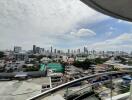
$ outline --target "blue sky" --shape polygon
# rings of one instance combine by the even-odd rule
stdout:
[[[0,41],[0,49],[12,49],[14,45],[15,46],[22,46],[25,50],[31,49],[33,44],[35,44],[41,47],[49,48],[51,46],[55,47],[59,49],[64,49],[69,48],[73,49],[82,48],[83,46],[87,46],[89,50],[93,49],[98,50],[118,50],[131,51],[132,49],[132,23],[106,16],[100,13],[93,10],[78,0],[23,0],[1,0],[0,3],[0,36],[1,34]]]
[[[120,20],[114,18],[110,18],[110,19],[97,23],[90,27],[89,28],[97,33],[97,35],[95,37],[95,41],[98,40],[99,41],[103,41],[109,39],[115,38],[125,33],[131,33],[132,29],[132,25],[131,24],[124,21],[120,22]]]

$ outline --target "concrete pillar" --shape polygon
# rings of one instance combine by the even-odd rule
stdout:
[[[130,90],[130,100],[132,100],[132,81],[131,79]]]

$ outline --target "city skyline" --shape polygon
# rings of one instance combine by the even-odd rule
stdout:
[[[1,51],[7,51],[8,53],[8,51],[12,52],[13,51],[15,53],[25,53],[23,52],[27,53],[26,52],[30,53],[28,52],[36,54],[51,53],[59,53],[57,52],[64,53],[69,53],[67,54],[71,53],[76,54],[82,54],[80,53],[84,54],[83,53],[87,54],[94,53],[92,54],[96,53],[94,54],[98,53],[102,53],[100,54],[105,53],[109,53],[107,52],[112,53],[112,52],[115,53],[127,53],[132,54],[132,51],[129,52],[120,50],[101,50],[91,49],[85,46],[84,47],[72,49],[68,48],[62,49],[51,46],[47,47],[49,48],[41,47],[37,46],[39,45],[32,45],[32,48],[28,49],[29,50],[24,50],[23,47],[19,46],[14,46],[14,48],[9,50],[9,49],[4,50],[0,50]]]
[[[40,47],[50,48],[50,45],[59,49],[63,49],[67,48],[72,49],[82,48],[86,46],[91,49],[98,50],[109,50],[132,51],[132,23],[113,18],[106,16],[95,11],[90,8],[78,0],[66,0],[68,1],[62,0],[54,0],[56,1],[50,0],[43,0],[35,1],[37,0],[32,0],[32,2],[25,0],[14,0],[10,1],[6,0],[2,0],[0,4],[0,35],[1,33],[0,42],[0,49],[13,49],[13,47],[17,45],[23,47],[24,50],[28,50],[31,49],[33,44],[34,44]]]

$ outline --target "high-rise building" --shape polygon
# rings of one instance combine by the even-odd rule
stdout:
[[[76,50],[74,50],[73,53],[76,54]]]
[[[61,52],[61,50],[57,50],[57,53],[60,54]]]
[[[131,50],[130,55],[132,55],[132,51]]]
[[[38,53],[39,54],[44,52],[45,51],[44,48],[37,47],[36,45],[33,45],[33,52],[34,54]]]
[[[71,51],[72,55],[74,51],[72,49]]]
[[[96,51],[94,50],[93,49],[92,54],[96,54]]]
[[[44,53],[45,49],[43,48],[41,48],[43,53]]]
[[[40,47],[36,47],[36,51],[35,52],[39,54],[40,54],[41,50],[41,48]]]
[[[54,51],[55,55],[57,52],[57,50],[55,48]]]
[[[70,54],[70,49],[68,49],[68,54]]]
[[[14,46],[14,52],[16,53],[20,53],[18,52],[22,51],[22,47],[18,46]]]
[[[88,51],[86,47],[84,47],[84,53],[88,53]]]
[[[50,51],[52,54],[53,50],[53,47],[51,45],[51,49]]]
[[[86,47],[84,47],[84,54],[86,51]]]
[[[80,54],[80,49],[77,49],[77,53]]]
[[[43,49],[45,48],[40,48],[39,53],[42,54],[43,54],[45,50]]]
[[[28,55],[25,53],[15,53],[14,56],[15,60],[21,61],[28,60]]]
[[[33,53],[36,54],[36,45],[33,45]]]

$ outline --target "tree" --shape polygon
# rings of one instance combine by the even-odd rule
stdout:
[[[119,71],[120,69],[119,68],[115,68],[113,65],[111,68],[111,71]]]
[[[78,61],[76,61],[72,64],[75,66],[79,68],[88,69],[90,68],[93,63],[91,60],[87,59],[86,60],[82,62]]]
[[[102,64],[108,60],[108,58],[96,58],[94,59],[86,59],[86,60],[82,62],[78,61],[75,61],[73,65],[79,68],[88,69],[92,67],[92,65],[101,64]]]
[[[127,60],[124,58],[120,56],[118,56],[114,59],[119,60],[120,60],[122,64],[125,64]]]
[[[28,67],[24,70],[28,72],[29,71],[39,71],[39,66],[32,66]]]
[[[127,64],[131,66],[132,65],[132,61],[128,61]]]
[[[108,58],[95,58],[94,62],[95,60],[95,64],[102,64],[108,60]]]

